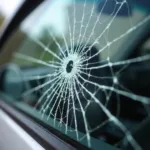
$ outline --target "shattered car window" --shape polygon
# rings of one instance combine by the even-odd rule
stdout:
[[[16,34],[20,40],[12,57],[6,77],[6,82],[9,86],[4,87],[6,92],[13,97],[16,104],[28,105],[34,111],[38,111],[38,117],[47,122],[51,126],[88,147],[94,147],[96,142],[102,141],[112,146],[119,147],[119,141],[126,138],[126,142],[131,144],[134,149],[140,148],[140,144],[136,141],[132,135],[132,129],[136,127],[149,113],[150,96],[145,89],[143,93],[140,87],[146,88],[139,80],[139,78],[134,73],[135,68],[144,62],[148,62],[150,59],[149,53],[126,59],[119,59],[118,55],[124,53],[124,50],[140,31],[150,20],[150,15],[149,11],[150,6],[149,1],[113,0],[53,0],[46,1],[33,12],[20,26]],[[14,86],[19,90],[13,88]]]

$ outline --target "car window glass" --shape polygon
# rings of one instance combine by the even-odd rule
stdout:
[[[5,46],[5,56],[1,59],[7,58],[9,63],[4,80],[4,84],[3,89],[6,95],[10,96],[14,105],[27,112],[73,139],[85,145],[94,149],[99,149],[98,145],[104,142],[106,147],[112,146],[119,147],[119,143],[125,136],[134,149],[140,148],[140,145],[136,142],[131,133],[133,128],[137,126],[148,114],[147,110],[150,96],[146,93],[139,92],[140,83],[136,82],[138,78],[135,78],[133,69],[130,66],[144,62],[150,59],[150,55],[140,55],[135,58],[113,62],[112,58],[117,56],[118,53],[122,53],[122,45],[127,46],[135,36],[150,19],[149,8],[143,3],[136,3],[135,1],[125,0],[67,0],[63,1],[59,0],[53,0],[49,1],[45,1],[24,20]],[[6,56],[6,51],[11,51],[10,57]],[[133,113],[133,107],[135,110]]]

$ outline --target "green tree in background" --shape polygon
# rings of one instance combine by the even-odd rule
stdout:
[[[41,60],[47,62],[54,60],[54,57],[48,52],[44,51],[42,47],[27,36],[26,36],[25,40],[20,43],[18,51],[19,53],[24,54],[27,56]],[[59,52],[58,47],[56,43],[53,39],[48,31],[48,30],[47,28],[43,28],[43,29],[38,36],[32,37],[38,39],[38,41],[42,42],[45,46],[55,53],[57,53]],[[28,61],[22,59],[14,58],[13,61],[14,62],[19,65],[26,65],[30,66],[31,65],[38,66],[39,64]],[[61,37],[59,36],[55,36],[55,33],[54,35],[56,40],[61,46],[63,43],[63,41]],[[52,31],[54,30],[51,27],[49,30]]]
[[[0,13],[0,29],[5,19],[1,12]]]

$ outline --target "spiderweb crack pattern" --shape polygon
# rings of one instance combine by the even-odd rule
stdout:
[[[131,27],[122,34],[109,41],[108,36],[112,25],[117,15],[124,5],[125,5],[129,8],[127,0],[122,0],[120,1],[114,0],[115,4],[114,11],[110,14],[110,18],[102,21],[102,13],[108,2],[108,0],[105,1],[100,12],[96,17],[96,20],[90,30],[90,34],[87,35],[92,18],[95,14],[94,13],[98,0],[94,0],[91,9],[87,14],[87,10],[88,1],[84,0],[80,20],[77,19],[77,0],[72,0],[73,13],[71,19],[69,16],[69,12],[67,13],[68,33],[68,38],[62,31],[61,35],[64,43],[63,46],[57,40],[54,34],[47,28],[49,35],[57,46],[59,52],[54,52],[38,39],[29,35],[28,36],[32,41],[42,48],[43,51],[52,56],[55,60],[49,62],[19,53],[14,54],[17,59],[22,59],[54,69],[54,72],[49,74],[27,77],[23,78],[26,81],[44,79],[47,81],[23,93],[23,97],[41,89],[45,89],[36,104],[35,108],[39,107],[42,117],[53,118],[53,126],[56,126],[56,121],[59,121],[59,127],[65,126],[65,135],[69,132],[74,132],[78,141],[85,139],[87,140],[87,145],[91,148],[91,133],[101,128],[108,123],[113,122],[124,134],[128,141],[133,147],[135,149],[141,149],[140,145],[134,139],[129,130],[118,118],[120,111],[120,96],[126,97],[145,105],[150,104],[150,98],[133,93],[123,88],[118,88],[122,86],[118,79],[120,73],[131,64],[138,63],[149,60],[150,59],[150,55],[140,56],[136,58],[115,62],[111,62],[110,55],[112,45],[124,38],[138,29],[150,20],[150,14],[144,19],[140,21],[134,26],[130,18],[130,23]],[[93,104],[97,106],[101,113],[106,115],[108,119],[102,120],[97,126],[92,126],[87,115],[88,110]],[[117,97],[117,115],[113,115],[107,106],[110,100],[112,93],[116,93]],[[111,73],[111,76],[98,76],[93,73],[94,71],[101,70],[106,67],[110,69]],[[107,56],[106,60],[96,61],[90,61],[96,59],[103,51],[107,51]],[[102,26],[100,25],[106,23],[106,26],[98,36],[95,34],[97,26]],[[92,54],[91,50],[96,44],[100,44],[101,46],[96,52]],[[115,66],[122,66],[122,69],[115,75],[113,68]],[[108,85],[97,82],[100,81],[108,81],[112,81],[112,85]],[[101,45],[100,41],[103,35],[106,43]],[[106,101],[103,101],[100,92],[105,96]],[[84,136],[80,137],[79,132],[82,129]],[[86,16],[87,18],[86,23],[84,23]],[[94,41],[90,44],[94,36]],[[80,28],[76,27],[80,25]],[[130,13],[129,9],[128,13]]]

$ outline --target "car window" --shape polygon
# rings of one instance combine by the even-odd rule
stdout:
[[[141,84],[137,83],[138,79],[134,75],[134,65],[141,64],[150,59],[149,54],[140,55],[135,58],[124,60],[120,60],[116,62],[112,61],[112,57],[117,57],[117,53],[122,53],[122,44],[124,47],[128,46],[128,42],[135,38],[134,34],[140,31],[143,26],[150,21],[150,17],[149,10],[150,6],[147,0],[147,5],[139,0],[139,2],[127,0],[67,0],[63,1],[59,0],[44,1],[38,8],[37,8],[23,21],[19,27],[13,34],[3,48],[4,55],[0,57],[3,64],[8,64],[8,66],[3,83],[3,93],[9,97],[9,101],[22,110],[38,118],[52,127],[73,139],[90,148],[99,149],[99,144],[104,143],[107,148],[112,146],[119,148],[120,141],[126,137],[128,143],[130,143],[135,150],[141,147],[131,134],[133,129],[137,127],[139,123],[147,117],[148,114],[150,99],[148,94],[139,92]]]

